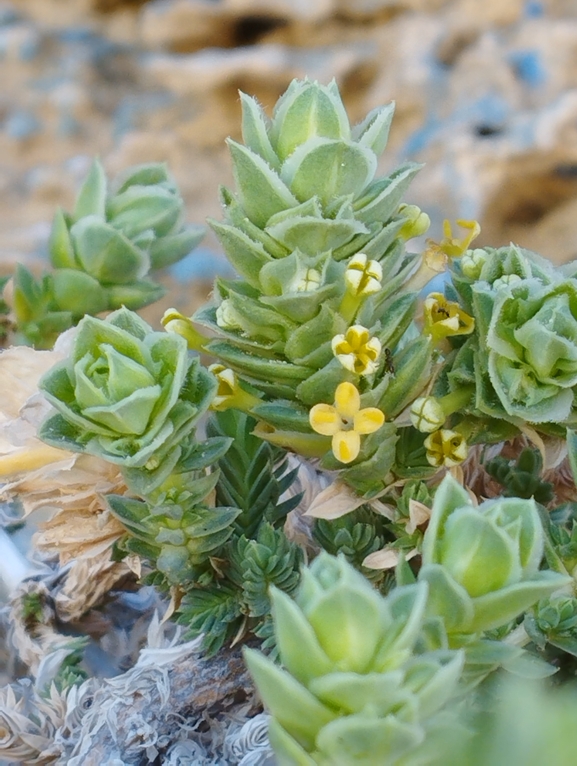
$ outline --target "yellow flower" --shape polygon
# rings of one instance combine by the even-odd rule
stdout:
[[[161,319],[161,323],[166,331],[180,335],[185,338],[190,349],[198,351],[204,350],[204,343],[208,342],[208,338],[201,335],[196,329],[191,319],[185,316],[173,308],[168,308]]]
[[[381,342],[375,337],[370,337],[369,330],[361,325],[354,325],[347,330],[345,334],[337,334],[332,341],[332,350],[336,357],[345,368],[359,375],[368,375],[374,373],[378,366],[377,362],[381,352]]]
[[[451,225],[448,220],[444,220],[443,225],[443,232],[444,236],[439,244],[432,240],[427,240],[428,247],[424,254],[425,262],[429,267],[438,272],[444,271],[448,259],[461,257],[469,248],[470,244],[480,234],[480,226],[478,221],[461,219],[456,221],[457,225],[467,230],[469,232],[462,238],[453,237]]]
[[[377,292],[381,289],[382,272],[382,268],[378,261],[372,260],[368,260],[366,254],[358,253],[351,258],[348,264],[345,274],[345,282],[350,293],[352,293],[355,297],[368,296]]]
[[[424,444],[427,451],[426,456],[429,463],[433,466],[440,467],[440,466],[451,467],[455,466],[462,462],[467,457],[468,451],[467,443],[462,435],[455,431],[447,429],[442,429],[433,433],[425,439]]]
[[[309,414],[310,424],[314,431],[325,436],[332,436],[332,450],[337,460],[343,463],[350,463],[358,456],[360,449],[360,436],[377,431],[384,423],[385,417],[382,411],[376,408],[360,408],[360,394],[356,387],[350,382],[343,382],[336,388],[334,405],[318,404],[312,407]]]
[[[217,392],[211,404],[210,409],[218,411],[223,411],[230,408],[235,408],[244,411],[246,411],[257,404],[261,403],[259,399],[241,388],[236,375],[234,371],[220,364],[216,363],[209,366],[209,370],[216,377],[218,384]]]
[[[474,329],[474,318],[465,313],[456,302],[449,301],[440,293],[431,293],[424,301],[424,333],[430,335],[435,341],[452,336],[470,334]]]
[[[468,250],[472,241],[477,238],[481,230],[478,222],[474,220],[461,220],[456,221],[457,225],[467,230],[467,234],[461,238],[453,237],[452,232],[451,225],[448,220],[444,220],[443,225],[443,231],[444,237],[440,244],[441,250],[452,258],[460,257]]]

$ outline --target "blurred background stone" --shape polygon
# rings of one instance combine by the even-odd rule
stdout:
[[[138,162],[167,161],[182,189],[191,222],[200,223],[208,215],[219,217],[218,186],[233,181],[224,138],[240,136],[239,88],[256,95],[268,110],[293,77],[309,76],[326,83],[335,76],[352,119],[359,119],[372,107],[395,99],[397,110],[383,172],[406,158],[426,163],[408,198],[426,209],[432,216],[431,237],[439,236],[443,218],[478,218],[482,226],[481,244],[499,245],[513,240],[561,263],[577,256],[577,4],[570,0],[265,0],[0,0],[0,265],[7,272],[17,260],[42,268],[51,218],[58,204],[68,208],[93,156],[99,155],[110,174]],[[186,311],[206,294],[214,273],[227,268],[215,238],[209,233],[200,249],[166,276],[172,295],[146,314],[154,322],[168,303]]]

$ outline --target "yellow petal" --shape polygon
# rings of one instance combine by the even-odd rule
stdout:
[[[360,395],[356,387],[351,382],[342,382],[337,388],[335,394],[335,404],[336,410],[341,417],[352,419],[358,412],[360,408]]]
[[[331,342],[331,346],[334,354],[336,355],[345,353],[349,353],[351,350],[349,345],[345,339],[345,334],[338,334],[333,337]]]
[[[356,431],[340,431],[333,436],[332,443],[332,449],[335,456],[339,461],[346,464],[351,462],[358,456],[360,449],[360,436]]]
[[[325,436],[334,436],[342,427],[342,422],[336,409],[331,405],[321,403],[313,406],[310,411],[309,416],[309,422],[314,431]]]
[[[356,363],[357,359],[354,353],[338,353],[337,358],[344,368],[354,373],[357,372],[356,367]]]
[[[376,408],[364,408],[357,413],[354,417],[354,431],[360,434],[369,434],[378,430],[385,423],[385,417],[383,412]]]
[[[358,349],[369,341],[370,335],[368,329],[361,325],[353,325],[348,330],[346,334],[346,338],[353,348]]]

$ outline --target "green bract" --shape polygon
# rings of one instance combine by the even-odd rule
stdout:
[[[135,314],[126,309],[121,309],[102,320],[86,316],[79,324],[70,358],[54,367],[42,378],[40,387],[58,412],[43,424],[40,435],[43,440],[56,446],[97,455],[127,468],[144,468],[152,473],[162,465],[161,473],[168,473],[178,460],[184,439],[188,436],[197,420],[208,409],[216,384],[211,374],[189,359],[185,341],[178,336],[155,332]]]
[[[425,756],[424,738],[450,723],[439,712],[453,695],[463,664],[462,653],[446,650],[414,655],[413,650],[419,635],[427,598],[427,587],[423,584],[396,588],[385,599],[343,559],[323,553],[305,571],[295,601],[277,589],[272,591],[273,617],[278,649],[284,670],[254,650],[246,650],[245,658],[264,702],[273,717],[268,734],[280,764],[339,766],[428,763],[435,759],[430,751]]]
[[[569,578],[550,571],[539,571],[544,545],[544,534],[534,499],[505,498],[486,501],[478,507],[473,506],[468,493],[448,474],[436,491],[430,522],[424,537],[422,552],[423,565],[419,574],[419,580],[428,582],[430,587],[429,610],[442,618],[448,634],[477,633],[499,627],[512,620],[536,602],[569,582]]]
[[[400,350],[399,343],[413,319],[417,295],[406,292],[405,285],[419,264],[420,256],[405,253],[403,230],[408,218],[399,210],[401,199],[420,166],[408,162],[386,178],[374,179],[378,157],[385,148],[393,112],[392,104],[372,111],[361,124],[351,128],[335,83],[325,86],[306,80],[293,82],[277,104],[271,121],[254,99],[242,94],[244,145],[229,140],[237,191],[222,190],[225,222],[210,221],[241,280],[216,280],[217,306],[202,309],[193,317],[218,335],[205,345],[206,350],[263,396],[263,404],[250,410],[259,421],[259,437],[309,456],[326,457],[325,468],[343,468],[330,452],[330,440],[311,431],[309,408],[320,403],[332,404],[338,384],[347,381],[358,385],[365,406],[380,408],[389,420],[402,411],[424,386],[431,368],[431,345],[428,338],[414,338]],[[341,476],[364,492],[382,488],[381,478],[389,473],[395,461],[396,427],[389,426],[363,439],[361,451]],[[372,357],[355,359],[347,349],[347,330],[355,325],[368,332]]]

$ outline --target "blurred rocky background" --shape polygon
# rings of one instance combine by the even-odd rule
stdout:
[[[513,240],[561,263],[577,256],[577,2],[573,0],[140,0],[0,0],[0,265],[7,271],[15,261],[41,264],[55,206],[69,207],[94,155],[99,155],[110,174],[139,162],[167,161],[188,201],[189,222],[202,222],[206,215],[219,216],[218,185],[232,182],[225,137],[240,137],[239,89],[256,95],[269,110],[292,78],[307,76],[325,82],[336,77],[351,117],[359,120],[372,107],[395,99],[397,110],[383,172],[406,158],[426,163],[407,200],[426,208],[433,220],[431,236],[439,236],[442,218],[477,218],[482,224],[481,244],[499,245]],[[209,235],[196,253],[172,269],[170,302],[184,311],[218,271],[226,268],[215,238]]]

